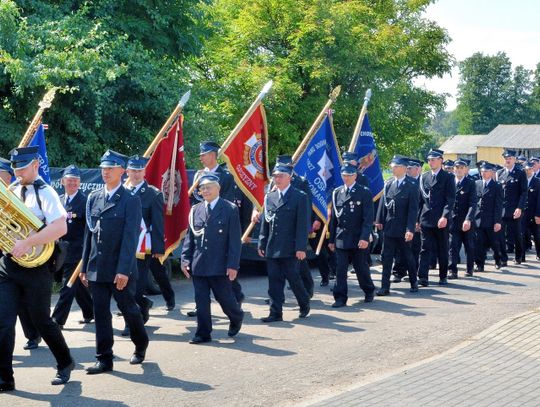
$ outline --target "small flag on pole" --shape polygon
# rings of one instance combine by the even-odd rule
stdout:
[[[341,162],[338,146],[332,123],[331,115],[328,113],[321,125],[295,163],[295,172],[305,178],[309,185],[311,193],[311,199],[314,211],[326,224],[328,221],[327,208],[331,201],[332,193],[333,189],[343,184],[340,174]]]
[[[359,158],[359,165],[363,173],[369,180],[370,188],[374,201],[380,197],[383,191],[384,183],[383,175],[381,169],[375,141],[367,113],[366,113],[363,120],[359,137],[356,144],[352,150],[358,154]]]
[[[45,125],[40,124],[37,129],[31,141],[28,146],[38,146],[39,158],[39,174],[46,183],[49,184],[51,183],[50,179],[48,158],[45,140]]]

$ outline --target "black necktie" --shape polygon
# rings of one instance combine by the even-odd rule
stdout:
[[[26,200],[27,186],[22,186],[21,193],[21,197],[23,202],[27,201]]]
[[[65,205],[66,207],[69,206],[72,200],[71,197],[68,196],[66,201],[66,205]]]
[[[211,206],[212,205],[208,204],[206,206],[206,215],[207,219],[211,216],[212,210]]]
[[[282,204],[283,202],[283,193],[281,192],[279,192],[279,203]]]

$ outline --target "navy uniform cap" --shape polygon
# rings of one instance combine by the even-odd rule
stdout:
[[[358,174],[357,173],[357,168],[355,165],[348,163],[346,164],[344,164],[341,168],[341,174],[350,175]]]
[[[24,147],[12,149],[10,153],[11,165],[12,169],[19,169],[27,167],[34,160],[39,158],[38,146],[32,146],[30,147]]]
[[[74,165],[70,165],[64,169],[62,176],[68,178],[81,178],[81,173],[79,169],[79,168]]]
[[[293,164],[292,156],[288,155],[278,155],[276,158],[276,165],[280,164],[283,165],[287,165],[292,166]]]
[[[448,167],[453,167],[454,165],[454,161],[452,160],[446,160],[443,162],[443,166]]]
[[[507,157],[516,157],[517,154],[515,150],[505,149],[502,155],[502,156],[506,158]]]
[[[346,151],[342,153],[342,160],[345,162],[357,162],[359,157],[358,158],[358,153]]]
[[[215,183],[219,184],[220,179],[218,175],[214,173],[210,172],[204,172],[199,179],[198,184],[200,186],[207,184]]]
[[[526,169],[530,169],[534,168],[535,164],[535,162],[531,160],[524,162],[524,166]]]
[[[202,155],[211,152],[218,152],[220,148],[219,144],[213,141],[204,141],[200,143],[200,154],[198,155]]]
[[[390,165],[404,166],[406,167],[409,163],[409,159],[406,157],[398,155],[394,155],[390,163]]]
[[[277,174],[286,174],[291,175],[292,173],[292,168],[290,165],[278,164],[273,168],[272,173],[272,175]]]
[[[422,167],[424,163],[423,161],[417,159],[409,158],[408,167]]]
[[[140,170],[144,169],[148,163],[149,159],[142,156],[136,155],[129,157],[127,164],[127,169]]]
[[[100,168],[111,168],[120,167],[125,169],[126,167],[128,157],[127,156],[114,151],[109,149],[104,154],[101,158]]]
[[[536,162],[540,162],[540,158],[538,157],[533,156],[533,157],[530,158],[530,161]]]
[[[523,155],[521,155],[517,157],[517,160],[522,162],[526,162],[527,160],[527,158]]]
[[[432,149],[428,152],[427,157],[427,159],[434,158],[442,158],[444,153],[444,151],[437,149]]]
[[[0,171],[4,171],[9,173],[12,176],[14,176],[14,172],[12,168],[11,169],[11,164],[9,160],[3,159],[5,158],[0,157]]]
[[[458,158],[458,159],[454,161],[454,166],[467,166],[467,168],[470,164],[470,160],[463,158]]]
[[[486,161],[483,161],[481,165],[480,164],[480,169],[483,170],[488,170],[495,171],[496,167],[495,165]]]

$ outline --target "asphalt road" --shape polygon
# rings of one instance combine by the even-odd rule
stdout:
[[[211,406],[287,406],[308,403],[339,393],[356,385],[441,353],[480,332],[500,320],[540,306],[540,263],[535,261],[497,271],[490,266],[482,273],[470,278],[461,278],[445,287],[433,285],[415,294],[408,293],[408,283],[393,284],[391,296],[377,299],[371,304],[365,304],[354,275],[349,276],[349,307],[335,310],[330,307],[333,300],[329,287],[321,288],[316,274],[316,293],[312,302],[312,312],[307,319],[298,319],[298,308],[290,291],[284,313],[285,321],[267,326],[258,321],[268,314],[268,307],[264,302],[267,289],[266,277],[258,273],[240,276],[247,298],[244,307],[246,317],[243,329],[236,339],[227,338],[228,322],[217,305],[213,303],[214,319],[213,343],[193,346],[188,343],[195,329],[195,320],[184,315],[194,306],[191,282],[175,280],[174,285],[177,296],[177,309],[168,313],[163,308],[163,299],[154,296],[155,305],[147,327],[151,340],[146,362],[139,366],[128,365],[134,347],[128,339],[116,336],[114,373],[87,377],[83,368],[94,363],[94,325],[81,326],[77,322],[81,315],[77,309],[73,311],[64,330],[67,341],[78,364],[67,386],[53,387],[49,383],[54,374],[54,360],[45,345],[31,352],[22,350],[25,340],[18,326],[15,356],[15,376],[17,391],[0,397],[4,406]],[[113,323],[118,335],[123,326],[122,318],[114,316]],[[376,285],[380,283],[380,266],[371,268]],[[432,270],[432,282],[438,280]]]

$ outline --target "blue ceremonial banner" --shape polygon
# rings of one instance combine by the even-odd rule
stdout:
[[[48,158],[47,153],[45,139],[45,133],[43,124],[40,124],[34,135],[33,139],[31,141],[27,146],[38,146],[39,150],[39,174],[47,184],[51,183],[50,179]]]
[[[367,112],[362,123],[360,135],[353,151],[357,153],[359,157],[359,165],[364,175],[369,179],[370,187],[374,201],[378,199],[382,193],[384,185],[384,181],[377,152],[376,145],[371,127],[369,121]]]
[[[331,203],[332,190],[343,183],[340,173],[341,163],[341,159],[330,115],[327,115],[320,127],[312,138],[303,152],[295,163],[295,172],[306,179],[310,186],[313,209],[324,222],[328,222],[327,208],[329,203]]]

